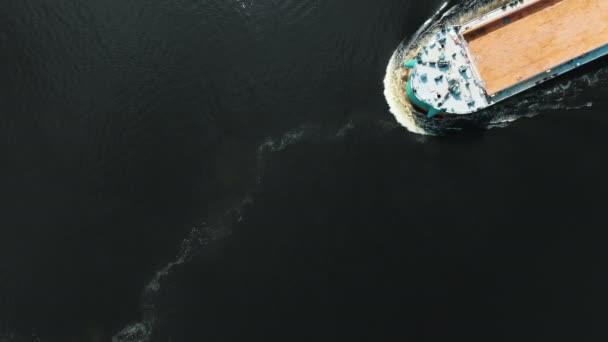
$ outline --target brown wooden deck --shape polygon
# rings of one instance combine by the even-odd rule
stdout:
[[[482,78],[486,83],[486,91],[490,94],[494,94],[519,82],[530,78],[578,56],[596,49],[608,43],[608,0],[542,0],[537,3],[522,9],[508,16],[507,20],[501,18],[464,34],[473,55]]]

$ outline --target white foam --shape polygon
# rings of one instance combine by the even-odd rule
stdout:
[[[160,292],[163,281],[172,273],[175,268],[189,261],[206,246],[212,241],[219,240],[231,234],[232,224],[243,221],[241,213],[245,206],[249,204],[254,200],[249,196],[245,196],[233,206],[225,211],[223,216],[212,227],[203,222],[202,227],[196,227],[192,228],[188,236],[184,238],[180,246],[180,249],[175,258],[157,271],[149,282],[144,287],[142,308],[146,313],[141,321],[129,325],[113,336],[112,342],[147,342],[151,341],[152,335],[152,331],[157,319],[155,313],[154,303],[157,297]]]
[[[237,3],[244,9],[250,8],[253,4],[253,0],[236,0]]]
[[[384,94],[388,104],[390,112],[394,115],[397,121],[409,131],[414,133],[427,135],[428,133],[416,123],[414,110],[405,98],[405,89],[400,85],[398,72],[399,73],[401,69],[397,64],[400,63],[399,52],[395,51],[387,67],[386,75],[384,81]]]

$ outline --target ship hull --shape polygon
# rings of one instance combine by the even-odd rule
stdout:
[[[436,117],[472,114],[602,57],[608,55],[608,0],[519,0],[487,13],[463,25],[448,27],[433,35],[423,44],[415,59],[404,64],[404,68],[410,69],[405,91],[409,102],[429,117]]]

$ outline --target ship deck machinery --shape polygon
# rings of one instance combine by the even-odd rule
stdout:
[[[598,58],[608,54],[608,31],[607,0],[517,0],[460,26],[443,27],[429,38],[419,51],[416,58],[405,63],[404,67],[408,69],[407,96],[412,105],[426,113],[427,117],[470,114],[485,108]],[[574,29],[574,25],[562,26],[558,23],[580,21],[586,18],[590,30]],[[530,24],[536,28],[530,32],[545,30],[542,34],[522,37],[522,33],[529,29]],[[536,63],[524,64],[519,62],[535,59]],[[515,43],[509,39],[520,39],[520,48]],[[552,46],[551,52],[544,53],[548,46]]]
[[[459,27],[449,27],[443,29],[431,38],[427,45],[423,46],[415,60],[408,61],[404,66],[410,70],[406,90],[409,101],[416,107],[426,112],[428,117],[432,117],[438,114],[469,114],[486,107],[490,104],[483,82],[476,69],[463,37],[459,33]]]

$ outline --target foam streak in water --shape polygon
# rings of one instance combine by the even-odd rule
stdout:
[[[175,269],[191,260],[204,250],[211,243],[217,242],[231,234],[233,225],[243,221],[243,211],[245,207],[253,202],[253,196],[249,195],[244,197],[232,207],[225,211],[223,215],[212,225],[202,224],[200,228],[192,228],[189,234],[182,242],[179,251],[174,260],[169,262],[155,273],[151,280],[145,285],[142,297],[142,308],[144,315],[142,321],[131,324],[123,329],[113,337],[112,342],[150,342],[153,338],[154,328],[158,319],[155,304],[157,298],[162,289],[162,285],[166,278],[170,276]],[[258,186],[262,184],[266,158],[269,153],[281,152],[290,146],[305,141],[327,141],[343,138],[355,125],[354,121],[350,120],[336,132],[326,135],[322,134],[322,128],[319,126],[305,125],[289,131],[278,138],[269,138],[257,147],[257,164],[256,177]]]
[[[165,278],[169,276],[175,268],[188,262],[212,242],[220,240],[231,234],[232,224],[242,221],[242,212],[245,206],[252,202],[251,197],[246,196],[225,212],[223,216],[213,225],[203,224],[201,228],[192,228],[189,234],[182,242],[176,258],[168,263],[155,273],[154,277],[146,285],[144,289],[142,301],[142,308],[144,312],[144,317],[142,321],[127,326],[113,337],[112,342],[146,342],[151,341],[153,330],[157,319],[155,304],[157,297],[160,293],[162,284]]]

